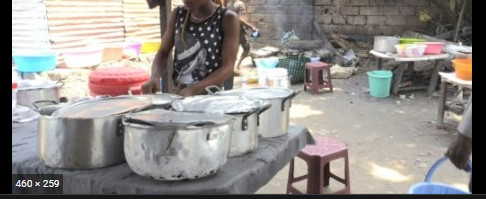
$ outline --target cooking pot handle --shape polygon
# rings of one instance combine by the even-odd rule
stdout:
[[[264,112],[270,108],[271,106],[271,104],[270,103],[266,103],[261,107],[260,108],[258,112],[258,114],[260,114]]]
[[[118,119],[117,122],[115,130],[116,132],[116,137],[118,137],[122,135],[123,135],[124,131],[124,125],[126,122],[125,123],[124,118],[120,119]]]
[[[222,91],[221,88],[217,87],[219,86],[212,85],[210,86],[208,86],[204,89],[209,93],[207,94],[214,95],[218,92]],[[216,91],[214,92],[210,89],[215,89]]]
[[[293,98],[297,95],[300,94],[301,91],[299,90],[300,91],[295,91],[290,95],[282,100],[281,109],[282,112],[285,111],[285,103],[287,100],[291,100]]]
[[[51,100],[38,100],[40,101],[36,101],[32,103],[32,104],[37,111],[39,108],[37,105],[37,104],[42,103],[50,102],[51,103],[55,105],[55,104],[59,104],[55,101]]]
[[[58,88],[62,88],[63,87],[65,83],[63,82],[57,82],[56,85]]]
[[[257,126],[259,126],[260,114],[267,110],[271,107],[271,104],[269,103],[265,103],[259,110],[257,116]]]

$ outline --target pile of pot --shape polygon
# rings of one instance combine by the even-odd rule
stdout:
[[[262,100],[272,105],[271,106],[268,111],[263,112],[260,116],[259,122],[258,131],[259,136],[266,138],[278,137],[279,136],[287,135],[289,123],[289,116],[291,104],[291,100],[299,93],[290,89],[284,88],[254,88],[242,89],[223,91],[216,87],[209,87],[206,89],[211,95],[226,96],[234,96],[245,97],[251,99]]]
[[[200,178],[216,173],[226,162],[228,158],[246,154],[256,151],[258,144],[258,136],[267,137],[283,136],[287,134],[289,115],[291,100],[297,93],[289,89],[281,88],[261,88],[211,92],[207,95],[184,98],[169,94],[109,97],[88,100],[70,104],[61,104],[39,108],[38,157],[48,167],[70,169],[92,169],[105,167],[127,162],[129,168],[139,175],[158,180],[171,181]]]
[[[132,111],[140,111],[155,107],[165,108],[169,107],[172,100],[180,97],[169,95],[162,95],[160,96],[122,96],[110,98],[97,98],[71,103],[62,103],[54,105],[46,106],[36,109],[39,113],[38,126],[39,131],[38,136],[37,154],[41,162],[48,167],[67,169],[92,169],[110,166],[125,162],[125,157],[123,148],[124,132],[124,128],[122,122],[122,117],[126,114]]]
[[[258,142],[258,135],[259,115],[271,106],[262,100],[233,96],[203,95],[174,100],[171,104],[173,111],[169,111],[157,109],[131,113],[124,116],[123,123],[125,127],[124,148],[126,160],[130,168],[139,175],[148,177],[153,179],[170,181],[201,178],[215,173],[225,164],[228,158],[250,153],[256,150]]]

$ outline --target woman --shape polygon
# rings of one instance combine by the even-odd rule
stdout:
[[[161,49],[157,53],[153,62],[151,78],[142,87],[144,93],[153,93],[159,90],[160,85],[159,80],[168,70],[167,61],[170,52],[175,45],[174,60],[173,69],[172,79],[176,88],[174,93],[184,96],[189,96],[201,94],[205,94],[205,87],[212,85],[222,85],[225,80],[231,77],[238,49],[239,29],[239,17],[233,12],[222,8],[222,2],[218,0],[184,0],[184,6],[180,6],[174,9],[169,20],[166,31],[163,36]]]

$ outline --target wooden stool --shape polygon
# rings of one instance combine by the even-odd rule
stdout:
[[[307,86],[311,88],[313,94],[317,94],[319,91],[319,89],[326,88],[330,88],[330,91],[333,92],[333,88],[332,84],[330,67],[332,67],[328,64],[323,62],[310,62],[305,64],[304,83],[304,90],[307,90]],[[327,76],[326,81],[324,81],[323,74],[324,69],[327,73]],[[309,70],[312,74],[312,80],[309,80]]]
[[[315,137],[316,145],[309,145],[301,150],[297,157],[298,157],[306,161],[308,168],[308,174],[298,177],[294,177],[294,159],[291,160],[290,164],[287,188],[287,194],[291,193],[304,194],[291,185],[294,183],[306,179],[307,179],[307,194],[323,194],[323,187],[328,187],[330,178],[332,178],[344,184],[346,187],[333,193],[336,194],[350,194],[350,189],[349,166],[347,145],[329,137]],[[345,162],[344,178],[339,177],[330,172],[330,162],[343,157]]]

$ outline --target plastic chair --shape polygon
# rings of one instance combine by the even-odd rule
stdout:
[[[310,62],[305,64],[304,83],[304,90],[307,90],[307,87],[310,87],[313,94],[317,94],[321,88],[330,88],[330,91],[333,92],[333,87],[331,77],[330,65],[326,63],[322,62]],[[323,73],[325,70],[327,74],[326,80],[324,80]],[[313,73],[312,74],[312,78],[310,81],[309,76],[309,72]]]
[[[294,177],[294,159],[291,160],[290,164],[287,188],[287,194],[292,193],[302,194],[304,193],[295,188],[292,184],[302,180],[307,179],[307,194],[323,194],[323,187],[329,186],[330,178],[332,178],[345,185],[343,189],[333,192],[335,194],[350,194],[350,184],[349,169],[348,152],[346,144],[340,142],[334,139],[327,137],[315,137],[316,145],[309,145],[300,151],[297,157],[301,158],[307,163],[308,169],[308,174],[298,177]],[[330,162],[343,157],[345,162],[344,178],[339,177],[330,172]]]

